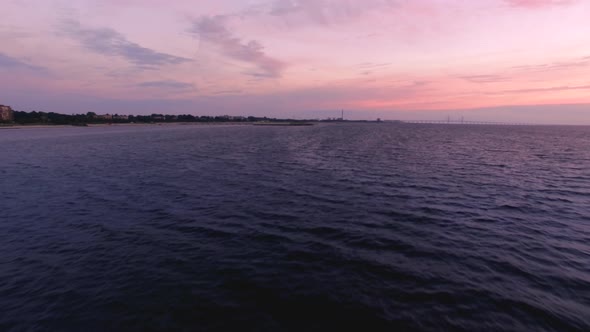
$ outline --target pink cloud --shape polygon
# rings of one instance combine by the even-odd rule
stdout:
[[[535,8],[547,6],[558,5],[568,5],[573,3],[578,0],[506,0],[509,4],[515,7]]]
[[[224,56],[255,65],[256,69],[246,74],[257,77],[269,77],[276,78],[281,76],[282,71],[286,66],[284,62],[269,56],[264,52],[264,48],[262,44],[256,40],[244,41],[236,36],[226,27],[226,16],[203,16],[194,22],[191,32],[199,36],[202,40],[217,46]]]
[[[590,85],[585,85],[581,86],[564,86],[548,87],[538,88],[518,89],[512,90],[496,91],[487,94],[494,95],[516,94],[525,93],[534,93],[551,92],[555,92],[575,90],[590,90]]]

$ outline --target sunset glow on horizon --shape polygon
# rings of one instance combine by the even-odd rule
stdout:
[[[590,123],[590,0],[220,0],[216,1],[102,0],[3,0],[0,12],[3,18],[0,24],[0,102],[18,109],[73,113],[95,112],[129,114],[170,113],[257,115],[280,117],[324,117],[345,108],[352,118],[436,118],[459,115],[476,119],[558,123]]]

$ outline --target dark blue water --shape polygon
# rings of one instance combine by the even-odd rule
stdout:
[[[433,331],[590,331],[590,127],[526,127],[371,124],[336,124],[307,127],[200,126],[160,126],[0,130],[0,331],[225,331],[322,331],[339,329]]]

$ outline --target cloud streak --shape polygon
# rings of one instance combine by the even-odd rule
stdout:
[[[529,8],[537,8],[558,5],[568,5],[572,4],[578,0],[505,0],[508,4],[514,7]]]
[[[464,76],[460,76],[458,77],[472,83],[492,83],[509,81],[510,79],[506,77],[499,75],[468,75]]]
[[[74,20],[67,20],[62,23],[60,31],[70,37],[79,42],[84,48],[101,55],[121,57],[139,67],[146,69],[154,69],[161,66],[168,65],[175,65],[193,61],[190,59],[159,52],[144,47],[125,38],[121,33],[109,28],[92,28],[84,27],[78,22]]]
[[[351,19],[359,18],[368,11],[390,7],[396,3],[396,1],[390,0],[366,0],[362,1],[346,0],[275,0],[271,5],[268,14],[275,16],[282,17],[297,15],[303,15],[309,18],[313,22],[318,24],[325,25],[337,22],[345,22]]]
[[[177,81],[171,80],[164,80],[160,81],[151,81],[139,83],[138,86],[144,88],[170,89],[173,90],[190,90],[195,89],[194,84]]]
[[[495,95],[514,94],[529,93],[552,92],[566,91],[577,90],[590,90],[590,85],[583,85],[581,86],[561,86],[542,88],[517,89],[500,91],[487,93],[489,95]]]
[[[590,67],[590,56],[574,59],[567,61],[555,62],[536,65],[531,65],[515,66],[511,69],[535,72],[542,72],[564,70],[578,69],[581,68]]]
[[[202,42],[207,42],[216,46],[224,56],[253,65],[256,69],[253,71],[247,71],[246,74],[257,77],[262,77],[277,78],[281,76],[283,69],[287,66],[283,62],[267,55],[262,44],[255,40],[245,41],[235,36],[226,26],[227,16],[203,16],[193,22],[190,32],[200,37]]]
[[[46,68],[30,64],[13,57],[0,53],[0,68],[11,69],[24,69],[37,72],[44,73],[48,73]]]
[[[240,94],[244,91],[237,89],[233,89],[235,90],[227,90],[217,91],[212,94],[216,95],[231,95]]]

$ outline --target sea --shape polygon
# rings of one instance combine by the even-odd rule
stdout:
[[[451,125],[384,123],[329,123],[310,126],[188,125],[157,125],[0,129],[0,331],[575,331],[590,331],[590,127]]]

